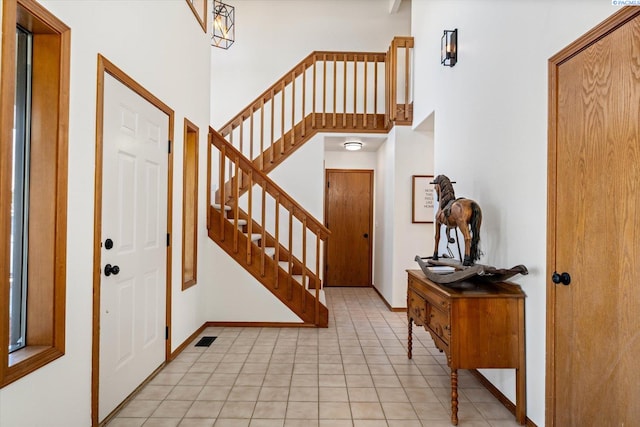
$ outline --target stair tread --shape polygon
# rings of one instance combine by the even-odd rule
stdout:
[[[286,271],[288,271],[289,266],[289,262],[287,261],[279,261],[278,263],[281,268]]]
[[[265,247],[264,251],[267,256],[272,257],[275,255],[275,247]]]
[[[220,210],[221,206],[220,204],[215,203],[211,206],[215,209]],[[232,207],[227,205],[224,205],[224,210],[227,211],[231,211],[232,209]]]
[[[252,233],[249,237],[251,241],[255,241],[253,242],[260,240],[262,238],[262,234],[258,233]]]
[[[292,279],[293,278],[299,283],[304,284],[303,281],[303,275],[292,275]],[[307,281],[309,280],[309,276],[306,276]],[[306,289],[306,284],[305,287]]]

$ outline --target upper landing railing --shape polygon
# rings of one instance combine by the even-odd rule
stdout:
[[[366,52],[331,52],[317,51],[310,54],[258,97],[237,115],[219,129],[219,133],[245,156],[255,162],[261,170],[269,169],[269,164],[278,163],[277,158],[303,143],[318,131],[331,132],[386,133],[395,124],[411,124],[413,108],[412,103],[411,79],[413,37],[395,37],[386,53]]]

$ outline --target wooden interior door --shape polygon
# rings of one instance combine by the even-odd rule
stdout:
[[[550,121],[549,157],[548,274],[566,272],[571,276],[568,284],[548,282],[547,341],[547,426],[635,426],[640,420],[640,372],[638,362],[640,351],[640,158],[640,10],[627,7],[550,60]]]
[[[344,170],[326,169],[325,222],[327,227],[332,233],[326,246],[326,263],[325,286],[372,286],[372,229],[373,207],[373,170]]]

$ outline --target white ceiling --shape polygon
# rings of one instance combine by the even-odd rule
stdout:
[[[357,140],[363,142],[363,148],[359,152],[373,152],[377,151],[386,139],[386,135],[384,136],[365,136],[367,137],[359,136],[328,136],[324,137],[325,147],[325,151],[346,151],[343,145],[347,141]]]

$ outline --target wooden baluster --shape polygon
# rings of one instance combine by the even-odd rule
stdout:
[[[254,151],[254,114],[253,107],[251,108],[250,121],[250,134],[249,138],[250,142],[250,147],[249,158],[252,162],[254,159],[254,155],[253,157]]]
[[[322,126],[323,128],[326,127],[326,94],[327,90],[326,85],[327,61],[327,57],[326,54],[323,54],[323,94],[322,92],[323,98],[323,105]]]
[[[285,83],[283,78],[281,85],[281,127],[280,150],[280,154],[283,155],[285,147]]]
[[[397,53],[395,49],[395,42],[393,45],[394,47],[392,51],[391,58],[390,86],[391,90],[391,106],[390,110],[391,114],[391,118],[394,122],[397,117]]]
[[[264,98],[261,99],[260,112],[260,170],[263,171],[264,169],[264,113]]]
[[[354,98],[353,105],[354,110],[353,111],[353,120],[352,127],[354,128],[356,127],[357,111],[357,54],[354,54],[354,81],[353,85],[354,89],[354,95],[353,93]]]
[[[343,128],[346,128],[347,102],[347,55],[345,52],[343,59]]]
[[[316,325],[319,323],[320,299],[321,275],[320,270],[320,240],[319,229],[316,233],[316,256],[315,273],[316,277],[315,284],[315,321]]]
[[[316,80],[317,59],[315,55],[314,54],[313,61],[312,95],[312,128],[315,129],[316,127],[316,90],[317,92],[316,88],[317,78]]]
[[[289,232],[288,240],[289,262],[289,268],[288,287],[287,292],[288,290],[288,299],[291,300],[293,296],[292,281],[291,275],[292,271],[293,255],[293,208],[292,206],[289,211],[289,219],[288,234]]]
[[[266,183],[262,181],[262,189],[261,212],[262,235],[261,238],[261,260],[260,273],[263,278],[265,275],[265,258],[266,236],[266,230],[267,226],[266,221]]]
[[[238,253],[239,226],[238,228],[239,210],[239,177],[242,172],[239,167],[239,158],[237,155],[235,158],[234,168],[235,172],[234,177],[232,181],[233,185],[234,199],[235,200],[234,207],[234,234],[233,247],[234,253]]]
[[[296,78],[295,69],[292,74],[292,97],[291,105],[292,103],[291,110],[291,141],[290,143],[292,147],[295,143],[295,84]]]
[[[277,193],[275,200],[275,231],[274,235],[275,239],[275,252],[274,257],[275,263],[275,288],[278,289],[279,285],[279,270],[280,248],[279,223],[280,205],[280,197]]]
[[[207,230],[210,230],[211,226],[210,214],[211,204],[211,168],[211,156],[212,134],[208,132],[207,157],[207,171],[206,180],[207,184],[206,187],[206,220]]]
[[[307,250],[306,246],[307,240],[307,219],[305,215],[302,220],[302,274],[303,296],[302,300],[303,306],[303,312],[307,311],[306,310],[307,284],[306,278],[307,280]]]
[[[410,52],[409,51],[409,47],[405,45],[405,93],[404,104],[405,102],[404,110],[404,114],[405,120],[409,120],[409,61],[409,56]]]
[[[337,58],[334,54],[333,59],[333,120],[332,124],[334,128],[335,128],[337,124],[336,122],[337,98],[336,100],[337,88]]]
[[[367,81],[368,61],[368,57],[365,53],[364,58],[364,90],[363,88],[364,94],[364,112],[363,127],[367,129],[367,121],[368,117],[367,112]]]
[[[240,119],[239,132],[239,149],[240,153],[244,154],[243,149],[244,131],[243,133],[244,127],[244,115],[242,115]]]
[[[373,109],[374,117],[374,127],[377,128],[377,122],[376,118],[378,111],[377,112],[378,90],[378,63],[377,60],[374,64],[374,105]]]
[[[302,137],[304,137],[306,133],[306,77],[306,64],[303,64],[302,77],[302,128],[301,133]]]
[[[274,128],[275,116],[274,118],[275,110],[275,96],[274,89],[272,89],[271,92],[271,137],[270,141],[271,155],[270,163],[274,163],[274,149],[275,151],[274,142]]]
[[[252,260],[252,243],[253,219],[252,209],[253,193],[252,189],[253,181],[253,170],[249,170],[248,175],[248,200],[247,223],[247,237],[248,235],[246,250],[247,260],[247,264],[251,266]]]
[[[225,206],[225,201],[226,197],[225,192],[225,188],[226,184],[225,179],[226,153],[226,147],[222,146],[220,153],[219,182],[219,195],[220,217],[220,238],[223,243],[225,239],[225,218],[226,212],[224,208]]]

